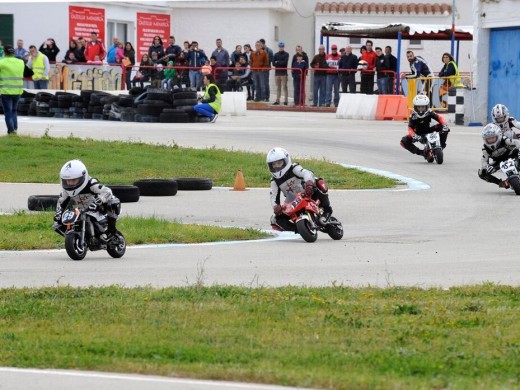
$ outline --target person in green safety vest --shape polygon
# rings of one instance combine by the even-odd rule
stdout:
[[[208,74],[203,76],[203,82],[205,86],[205,93],[203,97],[199,98],[200,103],[194,106],[194,110],[201,116],[210,117],[210,122],[213,123],[215,122],[221,110],[222,99],[220,91],[218,87],[215,83],[215,78],[210,74]]]
[[[7,125],[7,134],[16,134],[18,126],[17,119],[17,108],[19,99],[23,92],[23,80],[25,65],[23,60],[19,59],[14,56],[15,52],[14,47],[7,45],[4,48],[4,58],[0,60],[0,96],[4,111],[6,125]]]
[[[464,87],[459,76],[459,71],[456,63],[453,57],[448,53],[444,53],[442,57],[442,61],[444,65],[439,73],[439,77],[450,77],[452,78],[446,79],[446,83],[444,83],[444,87]]]

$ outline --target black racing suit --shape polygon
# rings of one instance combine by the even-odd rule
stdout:
[[[277,205],[281,205],[281,193],[286,197],[285,202],[290,202],[295,198],[298,193],[305,193],[305,183],[311,180],[314,184],[314,191],[311,198],[315,200],[319,200],[324,212],[329,216],[333,213],[328,195],[328,189],[324,180],[316,177],[312,171],[302,168],[298,163],[294,163],[281,179],[271,179],[271,188],[270,195],[273,208]],[[274,228],[278,227],[287,231],[295,231],[295,225],[290,223],[287,215],[282,213],[271,216],[271,224]]]
[[[482,150],[481,167],[478,171],[478,174],[481,179],[488,182],[502,186],[502,180],[492,175],[492,172],[488,172],[488,166],[492,166],[494,171],[500,169],[500,163],[511,158],[515,158],[518,167],[518,161],[520,150],[520,140],[510,138],[504,135],[500,143],[495,150],[490,149],[488,145],[484,144]]]
[[[415,112],[412,112],[409,118],[408,129],[408,134],[401,139],[400,144],[401,146],[409,151],[413,154],[422,155],[423,151],[415,146],[413,142],[417,142],[414,138],[415,135],[424,136],[429,133],[435,132],[440,132],[440,139],[442,148],[446,148],[446,143],[448,132],[443,130],[444,125],[446,124],[446,120],[441,116],[434,112],[429,110],[423,118],[418,117]],[[438,124],[430,127],[430,124],[432,119],[438,122]]]

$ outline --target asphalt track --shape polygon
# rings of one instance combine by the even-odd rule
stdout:
[[[480,165],[481,147],[480,128],[454,126],[448,139],[444,165],[430,164],[400,148],[399,140],[406,132],[405,122],[343,120],[330,113],[306,113],[249,111],[245,117],[220,117],[215,124],[150,124],[22,118],[19,134],[42,135],[47,127],[51,136],[70,136],[164,143],[201,148],[213,147],[266,153],[272,146],[284,146],[296,157],[312,157],[394,173],[427,184],[380,191],[331,191],[330,196],[335,215],[343,222],[345,233],[343,240],[335,241],[322,234],[315,243],[309,244],[290,233],[287,240],[258,241],[236,244],[143,246],[130,248],[122,259],[114,260],[102,252],[89,253],[83,262],[70,261],[64,251],[0,252],[0,288],[67,285],[76,286],[96,286],[114,284],[126,286],[185,286],[202,282],[207,285],[230,284],[256,287],[290,285],[321,286],[339,285],[360,286],[406,286],[447,288],[454,285],[492,283],[520,285],[520,262],[516,254],[516,227],[519,199],[512,192],[481,181],[475,174]],[[123,204],[123,213],[131,215],[154,215],[178,220],[183,222],[269,229],[270,207],[268,189],[250,189],[241,193],[224,189],[197,192],[180,192],[174,197],[163,198],[143,197],[139,202]],[[25,209],[28,195],[58,193],[58,185],[0,184],[0,212]]]

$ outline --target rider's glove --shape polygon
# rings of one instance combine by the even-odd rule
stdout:
[[[314,192],[314,181],[310,181],[310,180],[305,183],[305,195],[311,197]]]
[[[416,134],[412,136],[412,141],[414,142],[418,142],[422,141],[422,136]]]
[[[447,124],[446,124],[444,125],[443,126],[441,131],[444,133],[446,133],[450,132],[450,130]]]
[[[54,217],[53,220],[58,223],[61,223],[62,213],[63,212],[60,211],[56,212]]]
[[[492,173],[496,172],[496,168],[493,165],[489,164],[486,167],[486,171],[488,174],[492,174]]]
[[[98,205],[95,201],[88,205],[89,210],[93,211],[97,211],[98,209]]]
[[[273,208],[275,214],[277,214],[277,215],[282,213],[283,209],[282,205],[276,204]]]

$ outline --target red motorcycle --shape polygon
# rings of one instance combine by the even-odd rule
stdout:
[[[332,216],[324,223],[322,217],[323,211],[319,206],[319,200],[314,200],[310,197],[306,196],[299,192],[295,199],[290,202],[284,204],[283,213],[289,217],[291,222],[295,224],[296,230],[306,242],[315,242],[319,231],[326,232],[333,240],[340,240],[343,236],[343,228],[341,222]]]

